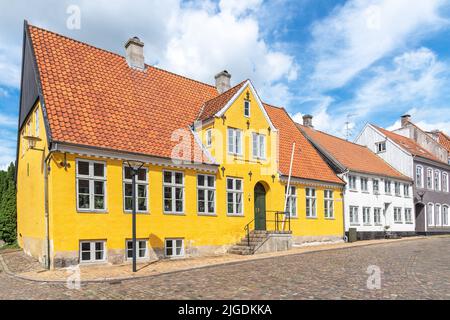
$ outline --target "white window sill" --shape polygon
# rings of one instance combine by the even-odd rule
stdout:
[[[143,215],[150,215],[150,212],[146,211],[147,212],[141,211],[137,211],[136,214]],[[132,214],[132,211],[124,211],[124,214]]]
[[[105,259],[106,260],[96,261],[80,261],[80,265],[83,266],[87,266],[98,265],[107,264],[107,260]]]
[[[99,211],[85,210],[77,210],[77,213],[82,214],[108,214],[109,212],[107,210],[103,211]]]
[[[358,227],[361,225],[358,223],[351,223],[350,226],[354,227]]]
[[[306,219],[311,220],[316,220],[319,218],[317,217],[306,217]]]
[[[325,217],[325,220],[332,220],[330,221],[337,220],[333,217]]]
[[[198,216],[209,217],[217,217],[218,215],[214,213],[197,213]]]
[[[179,213],[175,212],[164,212],[164,215],[180,216],[184,216],[187,215],[183,212]]]
[[[242,214],[232,214],[228,213],[227,216],[230,217],[240,217],[241,218],[245,216]]]

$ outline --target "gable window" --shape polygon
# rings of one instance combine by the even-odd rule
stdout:
[[[401,189],[400,184],[399,182],[395,182],[394,185],[395,191],[395,195],[397,196],[401,196]]]
[[[80,244],[80,262],[83,263],[88,263],[101,262],[106,261],[105,246],[105,241],[81,241]]]
[[[252,136],[253,137],[252,142],[253,158],[258,159],[265,159],[266,155],[265,156],[266,144],[266,136],[261,134],[253,133]]]
[[[401,208],[397,207],[396,207],[394,209],[394,223],[400,224],[403,223],[402,219]]]
[[[39,116],[39,109],[36,109],[35,112],[35,137],[39,137],[40,133],[40,129]]]
[[[449,226],[449,216],[448,218],[449,211],[449,207],[446,205],[442,207],[442,225],[445,226]]]
[[[416,186],[419,188],[423,188],[424,184],[423,177],[423,167],[421,166],[416,166]]]
[[[208,129],[207,131],[206,129],[206,147],[209,148],[212,146],[212,129]]]
[[[412,224],[413,222],[412,213],[412,209],[408,208],[405,208],[405,222],[408,224]]]
[[[291,186],[290,189],[290,194],[287,199],[286,210],[287,213],[292,217],[296,218],[297,216],[297,199],[296,188],[295,186]],[[287,193],[287,186],[285,186],[285,193]]]
[[[387,194],[391,194],[391,181],[389,180],[385,180],[385,193]]]
[[[376,147],[377,153],[382,153],[386,152],[386,142],[384,141],[382,142],[380,142],[376,143]]]
[[[374,224],[378,226],[381,225],[381,208],[374,208]]]
[[[363,221],[364,225],[371,225],[370,208],[368,207],[363,207]]]
[[[408,184],[404,184],[403,186],[404,192],[404,197],[409,197],[410,195],[410,188]]]
[[[242,155],[242,131],[238,129],[230,128],[229,127],[227,131],[228,133],[228,153],[236,155]]]
[[[183,257],[184,255],[184,240],[182,239],[166,239],[165,242],[165,256],[169,258],[176,257]]]
[[[428,168],[427,171],[427,188],[431,190],[433,190],[433,170],[430,168]]]
[[[434,218],[434,205],[431,203],[430,202],[427,206],[427,222],[428,226],[433,226]]]
[[[366,178],[362,178],[362,177],[360,178],[361,184],[361,190],[364,192],[368,192],[368,179]]]
[[[315,218],[317,217],[316,204],[316,190],[312,188],[306,188],[306,217],[311,218]]]
[[[242,179],[232,178],[227,178],[227,211],[229,215],[243,215],[243,183]]]
[[[136,176],[136,187],[135,191],[136,211],[141,213],[148,212],[148,168],[140,168]],[[124,210],[127,212],[131,212],[133,209],[132,170],[129,166],[124,166],[123,170],[124,206]]]
[[[436,204],[435,206],[434,219],[434,225],[436,226],[440,226],[441,211],[441,207],[440,204]]]
[[[373,190],[374,194],[379,194],[379,180],[375,179],[373,181]]]
[[[77,168],[76,172],[77,188],[77,211],[106,211],[106,167],[105,163],[101,162],[82,160],[77,159],[76,164]]]
[[[139,240],[139,238],[136,242],[136,255],[137,259],[144,259],[148,257],[147,242],[146,240]],[[126,258],[128,259],[132,259],[133,257],[133,241],[127,239],[126,244],[127,253]]]
[[[31,126],[32,124],[31,119],[29,119],[26,126],[27,132],[27,136],[31,136],[32,134],[32,126]],[[32,148],[31,147],[31,143],[32,143],[30,139],[28,142],[28,149]]]
[[[358,213],[359,208],[355,206],[350,206],[350,224],[353,225],[359,225],[359,211]]]
[[[324,214],[325,218],[329,219],[333,219],[334,217],[334,208],[333,191],[331,190],[325,190],[324,193]]]
[[[444,172],[442,175],[442,191],[445,192],[449,192],[449,188],[448,173]]]
[[[435,170],[434,179],[434,187],[436,191],[441,191],[441,179],[440,172],[439,170]]]
[[[244,102],[244,116],[246,117],[250,117],[250,101],[246,100]]]
[[[212,215],[215,214],[215,191],[216,193],[215,184],[215,177],[210,175],[197,175],[197,198],[198,214],[208,214]]]
[[[164,204],[164,213],[169,213],[180,214],[184,212],[184,175],[182,172],[168,171],[163,171],[163,186],[164,192],[163,196]]]
[[[356,191],[357,189],[357,181],[356,183],[357,179],[356,176],[349,176],[349,189],[353,191]]]

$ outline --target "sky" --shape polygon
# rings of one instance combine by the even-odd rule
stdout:
[[[450,134],[450,0],[268,0],[222,0],[194,1],[172,0],[60,0],[12,1],[0,0],[0,169],[4,169],[15,158],[22,52],[23,24],[25,18],[30,23],[119,54],[124,54],[123,45],[129,37],[138,36],[145,44],[146,63],[201,81],[213,84],[215,74],[226,68],[232,75],[232,83],[236,84],[245,79],[251,79],[261,97],[265,102],[286,108],[295,121],[302,122],[303,114],[311,114],[316,128],[341,137],[354,138],[368,121],[392,130],[400,126],[400,115],[411,114],[414,122],[426,130],[440,129]]]

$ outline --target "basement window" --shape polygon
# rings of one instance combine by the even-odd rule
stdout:
[[[182,239],[166,239],[165,242],[165,255],[167,258],[182,257],[184,256],[184,240]]]
[[[136,242],[136,255],[137,259],[144,259],[148,257],[147,241],[145,240],[139,240],[139,238]],[[126,241],[127,255],[127,259],[132,259],[133,257],[133,242],[132,240],[128,240]]]
[[[80,243],[80,259],[81,263],[89,263],[102,262],[106,261],[105,246],[105,241],[83,241],[81,242]]]

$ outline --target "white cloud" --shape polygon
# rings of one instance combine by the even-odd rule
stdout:
[[[11,128],[15,128],[17,125],[17,119],[8,115],[2,114],[0,112],[0,126],[3,128],[7,127]]]
[[[220,9],[222,12],[226,12],[236,16],[238,16],[250,11],[257,11],[260,7],[263,1],[261,0],[244,0],[246,1],[238,0],[221,0],[219,4]]]
[[[396,50],[430,32],[438,29],[448,22],[439,16],[439,10],[446,0],[357,0],[352,0],[334,10],[329,17],[315,24],[312,31],[314,39],[311,46],[312,56],[314,60],[314,69],[311,77],[314,86],[325,90],[339,88],[345,85],[363,70],[367,69],[375,62]]]

